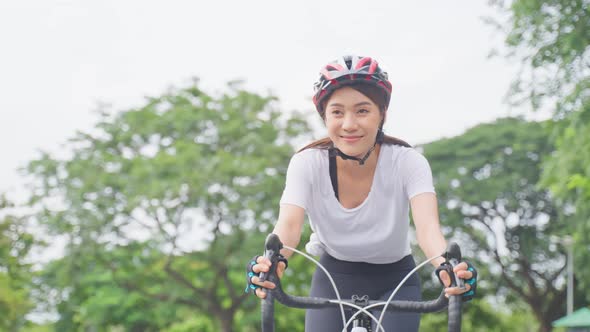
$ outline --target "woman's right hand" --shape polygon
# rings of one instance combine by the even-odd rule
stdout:
[[[254,291],[257,296],[263,300],[266,296],[266,289],[273,289],[277,286],[273,282],[266,280],[261,283],[259,277],[260,272],[270,272],[271,263],[270,259],[263,256],[258,256],[256,259],[254,264],[250,263],[253,274],[250,278],[250,283],[254,285],[259,286]],[[285,271],[286,266],[284,262],[279,261],[277,267],[277,275],[280,279]]]

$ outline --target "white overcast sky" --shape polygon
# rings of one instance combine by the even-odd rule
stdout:
[[[206,1],[23,0],[0,2],[0,192],[17,192],[23,183],[15,171],[37,155],[38,150],[59,151],[61,145],[78,130],[89,130],[96,119],[93,112],[98,102],[106,102],[121,110],[141,104],[145,96],[159,94],[172,85],[181,86],[195,76],[201,78],[201,87],[212,94],[223,90],[226,81],[245,78],[247,88],[260,93],[270,91],[279,96],[283,110],[297,109],[314,113],[311,101],[312,85],[321,66],[339,55],[352,53],[376,57],[389,73],[394,88],[386,132],[416,144],[459,134],[468,127],[516,112],[503,103],[503,98],[515,73],[515,66],[500,58],[487,59],[490,50],[501,45],[500,35],[482,22],[482,17],[496,14],[484,0],[430,1],[350,1],[346,0],[250,1]]]

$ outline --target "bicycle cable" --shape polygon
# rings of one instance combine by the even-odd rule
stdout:
[[[321,268],[328,278],[336,294],[338,301],[330,301],[330,302],[339,304],[344,326],[343,331],[346,331],[347,327],[354,321],[354,318],[362,312],[368,315],[372,320],[376,321],[378,330],[385,331],[382,325],[382,321],[387,307],[399,290],[411,275],[412,275],[419,269],[433,260],[443,256],[442,255],[438,255],[425,260],[409,272],[393,291],[386,302],[382,302],[371,305],[364,308],[342,301],[336,285],[328,270],[320,264],[317,260],[303,252],[288,246],[284,246],[284,248],[300,254]],[[347,322],[346,320],[343,304],[355,308],[357,310]],[[368,310],[374,307],[380,306],[384,304],[381,314],[378,320]]]
[[[410,276],[423,266],[437,258],[442,257],[442,255],[438,255],[426,260],[417,266],[407,274],[405,278],[400,282],[396,288],[392,293],[385,304],[385,305],[382,310],[378,323],[380,325],[382,321],[385,314],[386,310],[387,307],[401,287],[407,280]]]
[[[340,302],[336,300],[331,300],[328,302],[335,303],[340,303],[354,308],[358,310],[357,311],[354,315],[355,317],[362,312],[368,315],[373,321],[377,322],[378,320],[373,314],[368,311],[368,309],[373,306],[364,307],[364,308],[354,304],[347,302],[342,301]],[[381,332],[386,332],[382,325],[378,325],[377,328],[381,330]],[[346,329],[350,323],[350,320],[345,326],[342,331],[342,332],[346,332]]]
[[[283,245],[283,248],[287,249],[302,255],[303,256],[314,263],[315,264],[322,269],[328,278],[336,294],[336,296],[339,302],[342,318],[343,324],[346,324],[346,320],[345,316],[344,309],[341,298],[335,283],[329,272],[319,262],[312,257],[294,248],[288,247],[290,246]]]
[[[413,273],[426,264],[435,259],[442,256],[440,255],[431,258],[423,262],[408,273],[392,293],[387,302],[381,302],[370,305],[364,308],[364,309],[368,310],[375,307],[384,306],[380,316],[379,320],[377,320],[377,326],[382,328],[382,320],[387,307],[401,287]],[[361,312],[357,312],[346,322],[345,330],[359,313]]]

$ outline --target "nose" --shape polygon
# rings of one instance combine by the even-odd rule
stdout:
[[[346,131],[352,131],[356,129],[358,124],[354,115],[349,112],[347,112],[344,117],[343,120],[342,125],[342,129]]]

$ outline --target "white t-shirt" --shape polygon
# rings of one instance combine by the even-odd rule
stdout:
[[[344,208],[336,198],[330,179],[328,151],[324,149],[308,149],[295,154],[289,163],[285,187],[279,204],[291,204],[304,208],[308,216],[313,233],[305,249],[313,255],[320,255],[323,251],[340,260],[380,264],[396,262],[411,252],[408,235],[409,227],[409,199],[421,193],[434,192],[431,170],[426,158],[414,149],[395,145],[383,144],[381,148],[371,189],[366,199],[356,208]]]

